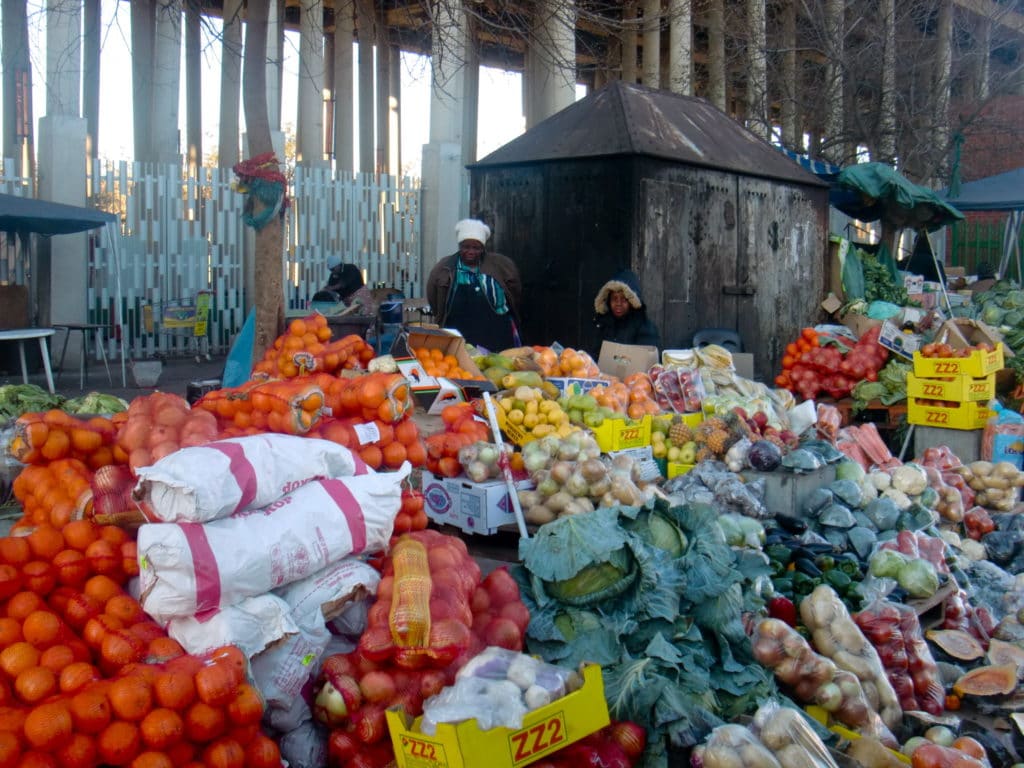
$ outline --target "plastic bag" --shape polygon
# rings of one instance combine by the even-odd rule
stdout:
[[[383,550],[391,536],[401,500],[401,485],[411,470],[407,462],[400,471],[339,479],[318,480],[303,486],[266,507],[206,524],[144,524],[138,531],[142,607],[161,623],[173,618],[200,615],[300,580],[350,555]]]
[[[370,470],[361,459],[346,448],[329,441],[285,435],[264,434],[219,441],[177,451],[151,466],[139,468],[135,495],[152,521],[172,523],[183,522],[204,523],[248,510],[264,507],[315,478],[333,478],[367,474]]]
[[[993,462],[1008,461],[1019,469],[1024,468],[1024,416],[1017,412],[1006,408],[996,399],[989,404],[995,415],[987,420],[982,437],[981,460]]]
[[[754,716],[751,730],[766,748],[770,750],[783,768],[838,768],[825,745],[807,722],[799,711],[788,707],[783,707],[773,700],[760,706]]]
[[[799,610],[802,621],[811,632],[815,647],[823,654],[831,658],[837,666],[852,673],[860,682],[868,701],[889,728],[893,727],[902,720],[902,712],[896,694],[887,677],[878,654],[851,618],[844,603],[829,585],[820,585],[800,603]]]
[[[733,768],[740,765],[761,768],[781,768],[780,763],[749,729],[739,724],[725,724],[715,728],[708,737],[705,743],[696,747],[691,758],[691,765],[703,768]]]
[[[750,517],[759,518],[769,517],[769,513],[763,502],[764,484],[756,485],[752,488],[743,483],[735,473],[730,472],[724,462],[708,461],[700,464],[690,473],[713,493],[714,504]],[[756,496],[760,491],[761,497]]]

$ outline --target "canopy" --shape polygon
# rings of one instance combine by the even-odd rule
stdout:
[[[960,211],[932,190],[911,182],[889,165],[882,163],[864,163],[845,167],[838,175],[835,187],[830,194],[830,203],[844,213],[862,221],[881,221],[896,228],[908,227],[933,231],[965,217]]]
[[[974,181],[961,184],[959,192],[955,197],[950,195],[950,189],[944,193],[945,198],[962,211],[1010,211],[1024,209],[1024,168],[1019,168]]]
[[[48,236],[81,232],[102,227],[107,224],[117,222],[117,215],[99,210],[4,194],[0,194],[0,231],[27,233],[34,233]]]
[[[116,274],[116,298],[114,310],[114,324],[120,329],[122,294],[120,279],[120,258],[117,215],[92,208],[76,206],[0,193],[0,231],[24,234],[36,234],[46,236],[70,234],[102,228],[114,255]],[[120,334],[122,386],[126,386],[126,347],[125,334]]]

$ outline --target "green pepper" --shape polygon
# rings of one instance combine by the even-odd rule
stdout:
[[[773,588],[777,594],[789,595],[793,593],[793,578],[778,578],[772,580]]]
[[[820,555],[814,561],[818,568],[824,571],[832,570],[835,566],[835,560],[833,556],[829,555]]]
[[[827,583],[841,595],[845,594],[849,588],[852,582],[849,576],[839,569],[833,569],[825,572],[824,577],[825,582]]]
[[[785,566],[789,563],[792,557],[792,549],[783,545],[777,544],[765,546],[764,552],[770,560],[779,562]]]
[[[841,572],[852,579],[860,579],[862,572],[860,563],[858,561],[849,559],[844,559],[838,562],[838,567]]]

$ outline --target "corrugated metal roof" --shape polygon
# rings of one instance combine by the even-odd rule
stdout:
[[[686,164],[814,186],[828,186],[822,181],[704,100],[616,81],[538,124],[533,128],[470,166],[475,168],[616,155],[646,155]]]

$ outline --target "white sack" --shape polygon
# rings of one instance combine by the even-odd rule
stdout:
[[[357,456],[340,444],[320,439],[270,433],[223,440],[178,450],[150,466],[137,468],[139,480],[133,493],[147,516],[155,522],[207,522],[227,517],[246,510],[264,507],[311,480],[369,474],[373,471]]]
[[[157,621],[166,622],[173,618],[195,616],[202,619],[210,612],[297,581],[350,555],[383,550],[392,534],[394,521],[400,506],[401,485],[412,467],[406,462],[398,471],[345,478],[312,481],[263,509],[246,511],[212,523],[145,524],[138,531],[142,607]]]

